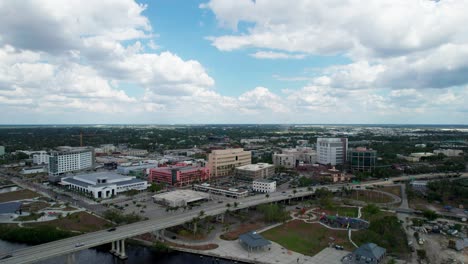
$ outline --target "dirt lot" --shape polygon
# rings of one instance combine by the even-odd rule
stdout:
[[[400,197],[401,199],[401,187],[399,186],[384,186],[386,187],[378,188],[378,190],[379,190],[387,192],[395,195]]]
[[[78,212],[63,218],[54,220],[48,222],[27,224],[31,226],[46,225],[55,226],[60,229],[65,230],[69,230],[81,232],[91,232],[101,230],[110,227],[111,223],[103,219],[90,214],[85,212]]]
[[[262,233],[263,236],[268,239],[278,243],[288,249],[294,251],[307,255],[312,256],[316,254],[326,247],[328,247],[331,242],[342,246],[347,250],[353,250],[354,248],[349,242],[347,236],[347,231],[337,230],[333,230],[326,228],[321,225],[316,223],[308,224],[298,220],[294,220],[292,221]]]
[[[23,189],[25,190],[14,191],[0,194],[0,203],[5,202],[13,201],[18,200],[35,198],[40,196],[40,194],[39,194],[27,189]]]
[[[234,240],[238,239],[239,235],[246,233],[250,231],[256,230],[265,226],[265,224],[263,223],[246,223],[248,224],[243,224],[231,231],[225,233],[220,236],[221,239],[228,240]]]
[[[22,205],[22,209],[23,211],[32,212],[36,212],[45,208],[48,208],[49,206],[49,204],[45,202],[41,201],[37,201],[29,204],[24,204]]]

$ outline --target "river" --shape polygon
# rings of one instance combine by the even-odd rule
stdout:
[[[235,263],[234,261],[226,260],[220,260],[216,261],[211,257],[197,255],[175,251],[171,253],[156,253],[147,247],[126,243],[126,251],[128,256],[127,260],[123,261],[115,257],[108,252],[110,248],[106,246],[102,246],[95,248],[83,250],[73,254],[73,256],[61,256],[38,262],[40,264],[63,264],[72,259],[75,260],[70,263],[80,264],[92,264],[96,263],[101,264],[147,264],[151,263],[164,264],[222,264]],[[12,243],[0,240],[0,256],[12,250],[23,248],[29,245]]]

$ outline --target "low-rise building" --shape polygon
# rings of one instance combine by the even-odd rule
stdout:
[[[40,165],[44,164],[48,164],[49,162],[49,154],[45,151],[41,151],[37,152],[32,155],[33,159],[33,163],[36,164]]]
[[[146,172],[148,169],[148,173],[151,168],[156,168],[160,165],[157,163],[144,163],[140,164],[132,165],[131,164],[126,166],[122,165],[118,166],[117,168],[117,172],[124,175],[142,176],[147,173]]]
[[[248,191],[246,190],[242,190],[235,188],[228,188],[224,187],[212,186],[211,185],[207,183],[202,183],[204,184],[198,184],[194,185],[193,189],[196,190],[211,193],[209,194],[222,195],[227,197],[236,198],[240,198],[247,197],[248,195]]]
[[[99,173],[85,174],[62,178],[60,184],[71,190],[79,192],[97,199],[113,197],[119,193],[131,190],[136,190],[141,191],[146,190],[148,186],[147,181],[128,176],[124,176],[114,173],[105,172]]]
[[[41,173],[45,173],[47,171],[45,167],[43,166],[35,166],[33,167],[26,167],[21,170],[20,173],[25,175],[32,174]]]
[[[349,264],[376,264],[383,263],[386,256],[386,249],[379,246],[373,243],[368,243],[361,246],[355,250],[349,255],[345,257],[342,261],[342,263]]]
[[[312,164],[317,163],[317,152],[313,148],[307,147],[298,147],[294,148],[286,148],[281,150],[282,154],[274,153],[272,157],[273,163],[276,167],[295,168],[299,163]]]
[[[122,151],[122,154],[130,156],[146,156],[148,153],[148,151],[143,149],[127,149]]]
[[[210,176],[209,169],[205,167],[179,166],[171,166],[167,167],[163,167],[153,168],[149,169],[149,173],[148,180],[151,182],[165,183],[174,186],[180,187],[189,185],[195,183],[200,183],[209,180]]]
[[[296,167],[296,159],[294,154],[288,154],[278,153],[274,153],[272,157],[273,163],[275,166],[276,167],[292,168]]]
[[[434,150],[433,152],[435,155],[442,154],[448,157],[456,157],[464,154],[463,150],[453,149],[437,149],[439,150]]]
[[[276,181],[264,180],[254,180],[252,186],[253,190],[257,192],[269,193],[277,191],[276,190]]]
[[[235,178],[238,180],[252,182],[253,180],[264,179],[270,177],[274,174],[274,167],[272,164],[264,163],[259,163],[255,164],[251,164],[238,167],[235,170]]]
[[[153,201],[160,204],[171,207],[182,207],[196,202],[210,199],[210,195],[207,193],[190,190],[178,190],[154,195],[153,197]]]
[[[323,180],[330,182],[336,183],[337,182],[345,182],[350,181],[352,176],[345,173],[334,168],[333,166],[333,168],[319,173],[319,177]]]

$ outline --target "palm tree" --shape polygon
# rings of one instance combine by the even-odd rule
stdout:
[[[237,208],[238,204],[238,202],[234,202],[234,208]]]
[[[266,194],[265,197],[268,198],[271,196],[268,194]]]
[[[204,210],[201,210],[199,213],[199,214],[200,219],[203,215],[204,216],[205,213]]]

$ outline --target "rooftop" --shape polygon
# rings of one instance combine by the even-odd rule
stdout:
[[[255,232],[247,232],[249,233],[245,233],[239,236],[240,241],[241,241],[249,246],[253,248],[266,246],[271,244],[272,243],[268,240],[267,240],[260,235]]]
[[[277,181],[265,179],[259,179],[257,180],[252,181],[255,182],[268,183],[272,183]]]
[[[353,254],[363,256],[367,258],[381,259],[379,258],[386,253],[386,249],[383,248],[373,243],[368,243],[361,246],[353,252]]]
[[[104,178],[105,178],[109,181],[120,180],[128,180],[128,176],[123,176],[119,174],[111,172],[97,172],[99,173],[83,174],[82,174],[74,176],[74,179],[79,180],[81,179],[90,181],[97,182],[97,179]]]
[[[268,163],[259,163],[255,164],[250,164],[242,166],[237,167],[236,169],[240,170],[244,170],[255,171],[262,169],[273,167],[273,165]]]
[[[19,210],[20,210],[22,203],[20,202],[7,202],[5,203],[0,203],[0,214],[8,214],[15,213]]]
[[[176,201],[180,201],[184,200],[188,202],[200,200],[204,199],[208,199],[210,196],[209,194],[202,192],[195,191],[191,190],[177,190],[169,192],[154,195],[153,198],[156,199],[165,200]]]

